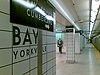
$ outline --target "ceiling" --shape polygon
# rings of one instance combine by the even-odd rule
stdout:
[[[66,18],[57,11],[56,12],[56,22],[61,24],[65,26],[67,25],[71,25],[71,23],[66,19],[64,19]]]
[[[63,23],[63,25],[67,26],[72,24],[73,26],[73,23],[71,23],[70,18],[79,28],[85,31],[89,31],[89,24],[90,10],[90,6],[91,0],[49,0],[53,6],[57,9],[58,12],[55,13],[57,13],[56,17],[57,15],[57,22],[62,23],[60,21],[62,21],[60,17],[62,14],[67,21],[64,25]],[[96,24],[95,22],[94,30],[97,30],[97,28],[100,32],[100,11],[97,17]],[[68,14],[67,18],[65,14],[66,13]],[[56,1],[59,5],[57,6],[58,5],[54,3],[56,3]],[[61,14],[59,17],[59,12]],[[69,15],[70,19],[68,18]],[[63,10],[61,10],[62,7]],[[60,20],[58,19],[60,18]]]
[[[72,25],[68,20],[67,21],[63,15],[61,15],[57,10],[56,13],[56,30],[59,31],[64,31],[65,30],[65,26],[68,25],[68,26],[72,26]]]

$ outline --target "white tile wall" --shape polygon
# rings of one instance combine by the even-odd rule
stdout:
[[[37,69],[35,69],[31,71],[30,74],[31,75],[37,75]]]
[[[39,44],[38,43],[37,41],[36,44],[35,43],[35,41],[34,34],[30,34],[30,36],[32,44],[29,45],[35,45]],[[38,41],[38,38],[37,39]]]
[[[35,58],[31,58],[30,61],[30,69],[33,69],[37,67],[37,57],[33,57]]]
[[[9,32],[0,31],[0,48],[12,47],[12,34],[13,33]]]
[[[10,14],[10,7],[9,9],[10,5],[10,0],[0,0],[0,11],[2,11],[6,13]]]
[[[51,32],[47,31],[47,35],[50,35],[55,36],[55,32]]]
[[[52,50],[52,44],[48,44],[47,47],[47,52],[51,52]]]
[[[52,75],[52,70],[51,68],[48,72],[47,70],[47,75]]]
[[[53,75],[57,75],[55,74],[57,73],[53,74]]]
[[[23,74],[26,75],[31,75],[29,73],[25,73],[27,74]]]
[[[52,51],[55,51],[56,49],[56,44],[54,42],[52,45]]]
[[[54,37],[56,36],[52,37],[52,43],[56,43],[56,37]],[[56,46],[55,45],[55,47],[56,47]]]
[[[31,51],[30,57],[38,56],[37,55],[38,53],[37,46],[30,46],[30,53]],[[34,50],[31,50],[32,49]],[[36,51],[36,52],[35,53],[35,51]]]
[[[52,66],[52,61],[48,61],[50,62],[47,62],[47,70],[49,70]]]
[[[29,50],[29,47],[18,47],[18,48],[13,48],[13,62],[18,62],[18,61],[24,60],[29,58],[29,55],[27,56],[26,51],[27,51],[27,48]],[[14,54],[14,53],[16,53]],[[15,55],[15,54],[17,54]]]
[[[37,33],[38,29],[30,27],[30,34],[31,32],[32,34],[34,29],[35,33]]]
[[[52,65],[54,66],[56,62],[56,59],[53,59],[52,62],[53,64]],[[55,58],[56,58],[56,57],[55,56]],[[56,71],[55,70],[55,72],[56,72]]]
[[[43,30],[42,31],[42,35],[47,35],[47,31]]]
[[[47,44],[47,38],[46,37],[48,36],[42,36],[42,40],[43,40],[42,44]]]
[[[29,71],[29,60],[21,62],[20,62],[13,65],[13,75],[22,75],[28,71]]]
[[[43,38],[43,45],[46,42],[47,45],[47,50],[45,55],[43,55],[43,63],[46,62],[45,64],[43,64],[43,75],[53,75],[53,70],[54,68],[52,66],[54,66],[56,64],[56,58],[55,57],[56,57],[56,52],[55,51],[56,51],[56,39],[55,39],[55,36],[53,32],[49,32],[47,31],[47,34],[41,38]],[[56,72],[56,70],[54,70],[54,72]],[[54,57],[55,59],[53,59]],[[44,73],[45,71],[46,73]],[[46,38],[46,41],[45,38]],[[45,33],[44,33],[45,34]],[[56,69],[56,68],[55,68]]]
[[[53,58],[52,53],[53,52],[51,52],[47,54],[47,61],[51,60]]]
[[[80,33],[75,33],[75,53],[80,53]]]
[[[10,22],[10,16],[2,13],[0,13],[0,30],[7,30],[12,31],[12,26]],[[0,0],[1,1],[3,0]],[[1,4],[0,3],[0,5],[1,5]]]
[[[52,73],[55,73],[56,71],[56,66],[54,66],[52,70]]]
[[[12,75],[12,66],[5,66],[7,67],[0,68],[0,75]]]
[[[67,62],[73,62],[74,64],[75,58],[75,39],[74,35],[75,37],[74,32],[69,32],[71,33],[66,33],[65,39],[65,43],[64,43],[66,46],[66,58]]]
[[[47,43],[54,43],[54,39],[53,41],[54,37],[50,36],[47,36]]]
[[[26,34],[27,28],[30,33],[30,31],[28,26],[25,26],[17,24],[13,24],[13,26],[15,26],[19,28],[20,30],[20,32],[25,32]]]
[[[37,44],[35,44],[34,34],[33,33],[33,28],[37,33],[37,29],[35,28],[30,27],[17,24],[14,24],[10,23],[10,0],[0,0],[0,68],[0,75],[23,75],[21,74],[28,75],[37,75],[37,67],[36,69],[32,69],[38,66],[37,61],[38,57],[36,56],[38,55],[36,51],[36,54],[33,49],[33,53],[35,54],[30,54],[30,56],[26,56],[26,49],[29,49],[31,52],[30,48],[31,49],[37,48]],[[43,47],[44,49],[44,46],[47,46],[47,51],[43,52],[44,55],[43,56],[42,55],[43,59],[42,63],[46,63],[42,65],[43,71],[43,72],[47,72],[46,73],[42,75],[53,75],[53,72],[56,72],[56,68],[50,68],[56,64],[55,60],[57,59],[52,59],[53,58],[56,56],[56,52],[55,54],[56,49],[55,42],[56,44],[55,33],[56,32],[51,32],[43,30],[42,31],[42,44],[44,44]],[[12,47],[13,43],[11,42],[13,42],[12,33],[12,26],[17,26],[19,27],[21,32],[25,32],[24,33],[20,33],[21,39],[21,41],[19,45],[15,45]],[[25,34],[27,29],[29,30],[30,36],[32,43],[30,47],[30,44],[28,42],[23,45],[24,37],[25,39]],[[13,53],[13,60],[12,57],[12,48],[13,50],[14,51],[18,51],[17,57],[16,60]],[[25,55],[24,57],[20,57],[20,51],[23,50],[25,51]],[[30,69],[30,73],[26,73],[29,71]],[[5,49],[1,49],[2,48],[7,48]],[[28,46],[27,47],[23,47],[24,46]],[[7,66],[6,66],[3,65],[9,65]],[[31,57],[30,58],[30,59],[27,58]],[[28,60],[23,60],[26,59]],[[5,67],[1,67],[2,66],[3,66]],[[21,47],[19,46],[23,46]],[[52,60],[50,60],[51,58]],[[13,69],[12,67],[13,65]],[[9,47],[11,48],[8,48]],[[53,51],[55,52],[52,52]],[[47,54],[44,54],[45,53]],[[18,63],[15,63],[16,62]],[[14,64],[11,64],[12,63]]]
[[[44,74],[47,70],[47,64],[43,64],[42,67],[42,73]]]
[[[0,49],[0,67],[3,66],[7,65],[12,63],[12,49]]]
[[[45,54],[42,55],[43,59],[42,57],[42,63],[45,63],[47,61],[46,57],[47,59],[47,55]]]
[[[26,34],[24,33],[20,33],[20,36],[21,40],[19,45],[13,45],[13,47],[25,46],[29,46],[30,42],[25,42],[24,46],[23,44],[25,37]],[[16,42],[19,41],[19,38],[17,37],[15,37]]]
[[[48,75],[46,73],[42,75]]]

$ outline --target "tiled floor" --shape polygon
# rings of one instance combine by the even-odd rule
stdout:
[[[57,63],[56,71],[56,75],[100,75],[100,53],[90,44],[88,44],[86,48],[80,53],[82,54],[76,54],[75,57],[76,62],[73,64],[66,63],[66,53],[65,52],[62,54],[60,54],[57,50],[56,59],[56,65]]]

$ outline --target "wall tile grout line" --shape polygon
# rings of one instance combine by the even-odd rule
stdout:
[[[46,62],[47,60],[47,49],[46,51]],[[46,37],[46,46],[47,44],[47,36]],[[46,71],[47,69],[47,64],[45,62],[46,66]],[[47,31],[46,34],[47,35]],[[47,73],[45,74],[47,75]],[[42,64],[43,66],[43,63]]]
[[[31,60],[30,56],[31,57],[29,53],[29,71],[25,73],[25,74],[30,73],[28,74],[30,75],[30,74],[31,65],[30,67],[31,63],[30,58]],[[30,48],[30,43],[29,46],[29,51],[31,47]],[[29,33],[30,31],[30,26],[29,28]],[[23,75],[24,75],[24,74],[23,74]]]
[[[35,56],[22,60],[12,63],[14,64],[25,61],[36,57],[38,56]]]
[[[12,73],[11,71],[12,75],[13,75],[13,33],[12,35]],[[13,29],[13,23],[12,25],[12,31]]]
[[[4,30],[0,29],[0,31],[9,32],[13,32],[9,30]]]
[[[55,72],[52,74],[55,75],[57,73]]]
[[[51,59],[41,64],[43,65],[57,58],[55,57]]]
[[[55,37],[57,36],[49,35],[44,35],[43,33],[43,36]]]
[[[12,57],[11,64],[9,64],[2,66],[0,68],[4,68],[8,66],[11,66],[11,75],[14,75],[14,71],[15,71],[14,68],[16,68],[14,67],[15,64],[20,64],[20,63],[28,60],[29,61],[29,64],[26,65],[29,65],[29,69],[27,70],[27,72],[23,73],[23,75],[26,75],[28,73],[30,75],[32,74],[30,72],[37,68],[37,67],[31,69],[31,62],[30,62],[32,58],[35,58],[36,57],[37,58],[37,55],[36,56],[31,57],[31,55],[29,55],[29,57],[25,59],[16,61],[16,60],[14,62],[13,51],[14,51],[14,48],[23,48],[23,47],[29,47],[29,48],[33,46],[37,46],[37,44],[34,45],[25,45],[25,46],[20,46],[19,45],[17,46],[16,45],[15,46],[13,45],[13,31],[10,31],[10,30],[0,30],[0,31],[4,31],[4,32],[11,32],[12,34],[11,35],[12,35],[11,39],[12,38],[11,42],[12,41],[11,47],[4,47],[4,48],[0,48],[0,51],[2,51],[2,49],[4,50],[4,49],[9,49],[12,50],[11,57]],[[46,64],[46,70],[45,73],[42,73],[47,75],[47,72],[52,69],[52,68],[55,67],[56,65],[55,65],[52,63],[52,66],[49,67],[49,68],[47,66],[49,66],[51,64],[47,62],[53,62],[57,58],[53,56],[53,57],[51,57],[51,59],[48,59],[49,55],[48,54],[51,53],[51,55],[55,52],[55,50],[50,51],[50,49],[46,50],[46,53],[43,53],[42,56],[45,54],[46,54],[46,62],[45,63],[42,63],[42,65]],[[55,45],[56,43],[51,42],[50,44],[47,40],[48,40],[48,37],[52,38],[52,37],[56,37],[51,35],[46,35],[46,44],[42,44],[42,47],[43,45],[49,46],[49,45],[53,47],[52,45]],[[11,25],[12,25],[12,29],[14,24],[12,23]],[[52,75],[54,74],[52,71]],[[21,33],[24,33],[24,32],[21,32]],[[32,34],[31,32],[30,34]],[[13,29],[12,30],[13,30]],[[48,60],[48,61],[47,61]],[[47,68],[48,68],[48,69]]]
[[[38,46],[36,45],[28,45],[24,46],[17,46],[13,47],[15,46],[11,47],[7,47],[1,48],[0,49],[5,49],[16,48],[26,47],[33,46]]]
[[[13,64],[14,64],[25,61],[36,57],[38,56],[33,56],[35,57],[32,57],[22,60],[15,62],[13,62],[13,63],[2,66],[0,66],[0,68],[1,68],[12,65]]]
[[[36,68],[31,69],[28,71],[22,74],[23,75],[24,75],[31,72],[32,71],[37,68],[39,67],[34,67]]]
[[[8,66],[21,62],[31,59],[36,57],[38,56],[35,56],[22,60],[15,62],[13,62],[13,63],[2,66],[0,66],[0,68],[4,68],[4,67]]]
[[[11,15],[5,12],[1,11],[0,11],[0,13],[6,14],[7,15]]]
[[[5,67],[13,65],[11,64],[13,63],[5,65],[4,66],[0,66],[0,68],[4,68]]]
[[[3,48],[0,48],[0,52],[1,51],[3,51],[1,49],[12,49],[12,47],[7,47]]]
[[[25,47],[29,47],[30,45],[25,45],[27,46],[16,46],[14,47],[13,45],[13,48],[18,48]],[[36,45],[31,45],[32,46],[38,46]]]
[[[52,67],[45,71],[42,75],[46,73],[51,69],[57,65],[53,65]]]
[[[54,50],[46,53],[41,54],[44,55],[50,53],[52,53],[56,51]]]

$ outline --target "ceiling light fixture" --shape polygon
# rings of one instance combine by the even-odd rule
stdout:
[[[53,16],[46,15],[45,17],[49,20],[55,21],[54,20],[52,17]]]
[[[90,35],[88,36],[91,36],[93,28],[95,23],[96,17],[97,16],[100,3],[100,1],[98,0],[92,0],[92,8],[91,13],[91,17],[90,21],[91,19],[90,24]]]
[[[33,8],[37,5],[35,3],[23,0],[12,0],[14,1],[25,6],[29,8]]]
[[[46,14],[45,11],[42,10],[42,9],[37,6],[33,9],[38,12],[44,16],[46,17],[46,19],[54,21],[54,18],[51,16]]]
[[[44,16],[46,16],[46,14],[42,9],[37,6],[37,7],[34,8],[34,10],[35,10]]]

